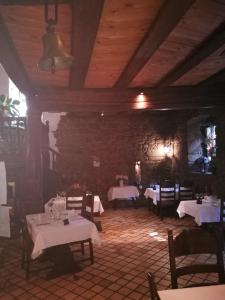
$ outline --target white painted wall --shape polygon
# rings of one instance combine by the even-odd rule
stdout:
[[[61,116],[67,114],[64,112],[58,113],[54,113],[44,112],[42,114],[42,122],[45,123],[47,122],[45,121],[49,121],[49,146],[56,151],[58,151],[58,149],[56,145],[56,140],[54,136],[54,134],[57,129]]]
[[[1,65],[0,63],[0,95],[3,94],[8,96],[9,92],[9,79],[7,74]]]

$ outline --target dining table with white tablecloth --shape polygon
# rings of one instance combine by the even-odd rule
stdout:
[[[51,218],[50,214],[44,213],[28,215],[26,217],[28,229],[34,244],[33,250],[31,255],[33,259],[37,258],[38,256],[42,254],[45,249],[52,247],[71,243],[84,240],[91,238],[93,243],[97,245],[101,245],[100,237],[95,224],[86,219],[81,216],[73,214],[73,211],[65,211],[60,218],[56,219]],[[69,225],[64,225],[63,219],[67,218],[69,221]]]
[[[146,188],[144,195],[147,198],[149,198],[153,200],[153,204],[156,205],[157,205],[157,203],[160,199],[160,186],[156,184],[154,188]],[[176,199],[177,201],[179,197],[179,188],[178,185],[175,189],[175,193]],[[164,190],[166,189],[165,187]]]
[[[191,299],[196,300],[224,300],[225,298],[225,285],[223,284],[221,285],[214,285],[198,287],[183,288],[177,289],[163,290],[158,292],[159,296],[161,300],[187,300]]]
[[[0,161],[0,205],[6,205],[7,203],[7,177],[5,163],[4,161]]]
[[[10,211],[12,211],[12,207],[8,206],[0,205],[0,237],[4,237],[9,238],[11,237],[10,220]]]
[[[60,196],[53,198],[48,201],[45,205],[45,212],[49,213],[51,209],[55,210],[62,211],[66,209],[66,198],[64,197],[58,197]],[[100,198],[98,195],[94,195],[94,207],[93,211],[94,213],[98,213],[102,214],[104,211],[104,209],[100,200]]]
[[[139,192],[136,186],[129,186],[123,185],[125,186],[116,186],[110,187],[109,191],[108,192],[108,201],[111,201],[119,199],[132,200],[137,199],[139,196]]]
[[[194,217],[196,223],[200,226],[204,223],[210,223],[219,222],[220,220],[220,199],[211,200],[203,199],[201,204],[198,204],[196,200],[191,200],[181,201],[177,209],[177,212],[180,218],[184,217],[185,215],[186,214],[191,216]]]

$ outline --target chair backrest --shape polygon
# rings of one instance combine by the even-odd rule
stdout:
[[[30,255],[31,255],[33,248],[33,242],[29,233],[26,218],[26,216],[22,216],[24,217],[21,217],[20,222],[22,237],[22,247],[27,254]]]
[[[221,199],[220,214],[220,222],[223,226],[225,223],[225,198],[224,198],[222,199]]]
[[[84,203],[85,195],[83,194],[84,195],[74,196],[70,196],[66,197],[66,209],[69,210],[76,210],[77,213],[82,214],[84,207]]]
[[[2,268],[4,263],[4,248],[0,248],[0,268]]]
[[[209,232],[201,229],[194,229],[184,230],[177,236],[174,239],[172,230],[168,230],[168,240],[169,254],[170,264],[171,278],[172,288],[177,288],[178,286],[177,280],[180,276],[188,274],[205,273],[217,273],[219,277],[219,283],[224,283],[225,281],[224,265],[223,258],[223,244],[222,232],[218,229],[215,228],[214,231]],[[206,263],[198,263],[177,267],[176,262],[176,257],[192,255],[193,254],[216,254],[216,262],[208,264]],[[201,284],[205,286],[205,283]]]
[[[179,201],[182,201],[189,200],[193,199],[193,191],[191,187],[181,186],[179,186]]]
[[[167,185],[160,185],[160,194],[159,201],[170,201],[175,200],[176,196],[175,191],[175,186],[174,184],[169,185],[165,184]]]
[[[93,222],[94,220],[94,195],[90,194],[86,195],[84,202],[83,210],[82,215],[89,220]]]
[[[148,272],[147,274],[148,284],[149,282],[149,287],[150,299],[153,300],[160,300],[159,294],[158,294],[156,285],[154,279],[154,275],[150,272]]]

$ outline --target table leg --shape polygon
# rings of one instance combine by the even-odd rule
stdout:
[[[116,210],[117,210],[118,199],[114,199],[113,202],[113,209]]]
[[[138,209],[137,199],[138,201],[138,199],[133,197],[132,200],[133,208]]]
[[[148,203],[148,207],[149,211],[153,211],[154,208],[153,199],[149,197],[147,199]]]

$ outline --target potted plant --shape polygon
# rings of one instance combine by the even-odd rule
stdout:
[[[19,115],[19,111],[17,107],[16,106],[20,104],[20,101],[18,100],[13,100],[13,99],[8,97],[8,96],[2,94],[1,96],[0,94],[0,117],[7,117],[5,116],[14,117],[18,117]]]

